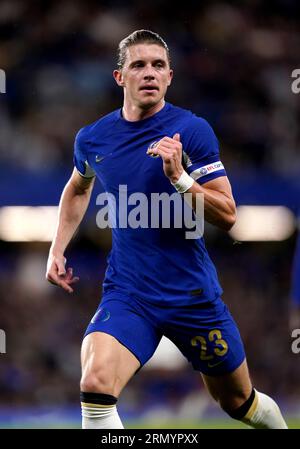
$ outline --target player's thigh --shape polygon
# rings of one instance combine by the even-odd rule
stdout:
[[[101,392],[117,396],[130,378],[140,367],[146,363],[153,354],[161,338],[161,331],[149,320],[147,311],[141,308],[134,299],[122,292],[115,291],[103,297],[97,310],[86,329],[82,350],[82,378],[81,385],[82,391]]]
[[[173,341],[192,365],[194,369],[206,375],[218,377],[234,371],[242,364],[245,359],[245,353],[243,343],[237,326],[226,305],[220,299],[211,303],[201,303],[187,307],[176,314],[168,322],[168,327],[164,334]]]
[[[101,390],[101,392],[118,396],[126,384],[139,368],[140,364],[139,360],[123,345],[113,336],[102,332],[93,332],[85,336],[82,345],[81,353],[82,375],[82,381],[83,389],[90,390],[94,388]]]
[[[223,408],[227,408],[232,409],[237,408],[243,404],[250,396],[252,389],[252,384],[250,378],[246,358],[239,367],[232,372],[217,376],[211,376],[201,373],[204,382],[212,397],[221,404]]]
[[[212,302],[195,304],[183,309],[169,320],[165,335],[173,341],[193,366],[195,370],[200,371],[209,391],[215,399],[219,401],[222,407],[235,408],[242,404],[249,396],[251,392],[251,383],[249,377],[243,343],[236,323],[223,301],[219,299]]]

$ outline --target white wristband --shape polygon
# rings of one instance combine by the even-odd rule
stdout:
[[[187,172],[183,171],[183,172],[177,182],[173,183],[171,181],[171,183],[179,193],[184,193],[188,190],[190,189],[194,182],[194,179],[190,176],[189,176]]]

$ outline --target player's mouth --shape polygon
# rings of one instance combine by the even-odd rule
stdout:
[[[139,88],[141,89],[138,90],[144,91],[148,93],[149,92],[154,92],[159,90],[160,89],[156,86],[152,85],[145,85]]]

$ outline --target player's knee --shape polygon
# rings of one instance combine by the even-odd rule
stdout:
[[[113,376],[109,375],[109,373],[105,373],[103,370],[91,372],[82,376],[80,383],[80,390],[84,392],[99,393],[105,394],[116,395],[115,387],[115,383],[113,380]]]
[[[236,396],[237,395],[233,395],[230,397],[222,398],[218,400],[219,403],[221,407],[225,412],[230,414],[231,411],[236,409],[240,407],[242,404],[246,402],[247,398],[247,396],[243,395],[244,396],[240,395]]]
[[[255,391],[253,388],[251,393],[241,392],[236,395],[232,395],[232,397],[227,397],[222,400],[219,400],[220,405],[222,408],[231,418],[239,420],[243,418],[246,414],[251,406],[254,400],[255,395]]]
[[[235,390],[233,391],[228,390],[224,389],[220,391],[210,390],[210,393],[212,397],[221,407],[224,411],[228,413],[228,411],[234,410],[238,408],[247,401],[250,395],[251,391],[240,389]]]

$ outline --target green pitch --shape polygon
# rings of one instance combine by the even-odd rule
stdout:
[[[160,421],[130,421],[124,422],[125,428],[130,429],[248,429],[245,425],[236,421],[223,419],[213,419],[209,420],[196,421],[186,420],[175,420],[162,422]],[[42,425],[38,425],[31,424],[22,426],[12,425],[4,427],[0,422],[0,428],[48,428],[56,429],[80,428],[82,423],[72,423],[68,422],[64,423],[49,422]],[[290,429],[300,429],[300,416],[298,419],[294,418],[286,420]]]
[[[245,425],[237,421],[232,420],[220,419],[213,420],[193,421],[178,421],[174,420],[170,421],[167,421],[162,424],[162,422],[148,421],[131,422],[125,423],[127,429],[133,429],[196,429],[250,429]],[[287,420],[288,427],[291,429],[300,429],[300,416],[299,419],[291,419]]]

